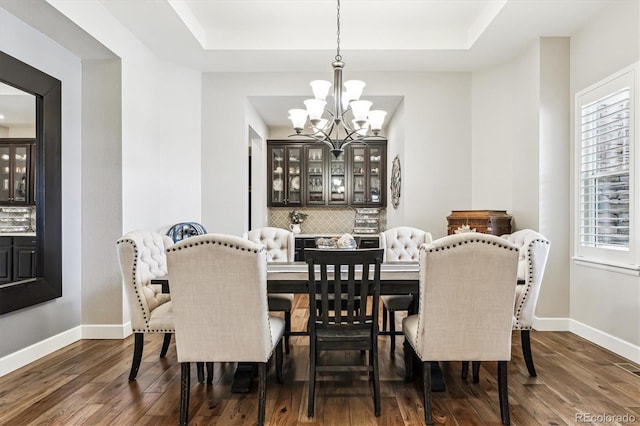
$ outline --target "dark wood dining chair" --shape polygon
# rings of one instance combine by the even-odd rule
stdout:
[[[310,305],[308,327],[310,338],[310,350],[308,416],[314,417],[316,372],[337,371],[341,372],[354,371],[365,371],[373,381],[374,407],[375,415],[379,416],[381,411],[377,340],[380,282],[380,270],[383,254],[383,249],[344,250],[338,249],[305,249],[305,257],[309,270],[309,301]],[[319,364],[318,359],[321,351],[369,351],[367,364],[333,365]],[[316,266],[320,268],[316,277]]]

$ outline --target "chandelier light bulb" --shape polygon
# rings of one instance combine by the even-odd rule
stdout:
[[[352,112],[355,120],[362,127],[366,121],[372,102],[363,100],[359,100],[357,101],[353,101],[350,103]]]
[[[314,96],[315,99],[326,100],[330,88],[332,84],[328,81],[324,80],[315,80],[310,82]]]
[[[309,99],[304,101],[308,115],[309,115],[309,119],[314,126],[316,126],[321,118],[324,111],[324,108],[326,104],[326,101],[318,99]]]
[[[370,110],[368,116],[368,120],[370,124],[371,128],[375,135],[379,133],[382,128],[387,112],[382,110]]]
[[[345,92],[349,93],[350,97],[349,101],[350,100],[359,100],[362,94],[363,90],[366,85],[365,82],[358,80],[349,80],[344,83]]]
[[[289,113],[289,118],[292,122],[294,129],[298,134],[301,133],[305,125],[307,117],[307,111],[303,109],[292,109],[288,111]]]

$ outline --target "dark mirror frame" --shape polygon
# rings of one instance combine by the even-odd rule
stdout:
[[[35,198],[36,202],[36,278],[0,285],[0,315],[57,298],[62,296],[62,249],[61,228],[62,224],[61,205],[61,81],[54,78],[0,51],[0,81],[34,95],[36,100]]]

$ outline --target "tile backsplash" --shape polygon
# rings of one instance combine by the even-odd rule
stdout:
[[[289,213],[293,210],[300,211],[309,215],[301,225],[303,234],[336,234],[353,233],[355,214],[355,208],[339,207],[334,207],[312,208],[273,207],[268,209],[268,225],[274,227],[289,229]],[[385,209],[380,209],[380,225],[382,231],[385,225],[386,212]]]
[[[36,220],[35,206],[6,206],[4,207],[0,207],[0,233],[31,232],[35,232]]]

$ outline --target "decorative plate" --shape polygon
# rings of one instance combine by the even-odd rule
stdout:
[[[396,156],[392,163],[391,180],[390,185],[392,206],[397,209],[399,203],[401,191],[401,169],[399,156]]]
[[[291,188],[296,191],[300,189],[300,177],[298,176],[296,176],[291,179]]]

